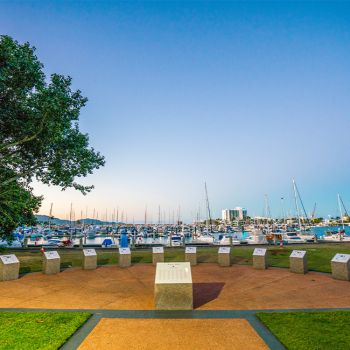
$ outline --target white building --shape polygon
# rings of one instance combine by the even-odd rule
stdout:
[[[244,208],[240,207],[236,207],[233,209],[226,209],[222,210],[222,220],[228,223],[234,221],[236,221],[245,220],[247,216],[247,210]]]

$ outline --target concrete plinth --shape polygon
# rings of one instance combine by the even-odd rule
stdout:
[[[290,271],[296,273],[303,274],[307,273],[308,269],[307,256],[307,252],[305,251],[297,250],[293,250],[293,251],[289,258],[290,264]]]
[[[190,263],[191,266],[193,266],[197,265],[197,248],[195,247],[186,247],[185,252],[185,261]]]
[[[60,272],[60,257],[57,251],[47,251],[49,252],[44,252],[43,261],[43,273],[46,274],[56,274]]]
[[[155,291],[154,298],[156,310],[193,310],[193,291],[192,284],[191,267],[189,262],[182,262],[180,263],[157,263],[155,282]]]
[[[333,258],[331,262],[332,274],[333,279],[345,280],[349,281],[350,279],[350,254],[336,254]]]
[[[87,270],[92,269],[96,269],[97,267],[97,254],[95,250],[96,249],[83,249],[83,269]]]
[[[230,254],[231,248],[229,247],[220,247],[218,251],[218,264],[223,267],[231,266],[231,259]]]
[[[268,265],[267,262],[267,249],[265,248],[255,248],[253,254],[253,267],[256,269],[267,269]]]
[[[164,248],[162,247],[153,247],[152,250],[152,261],[153,265],[155,265],[159,262],[164,262]]]
[[[127,267],[131,266],[131,253],[130,248],[119,248],[119,267]]]
[[[15,255],[14,254],[11,254],[7,255],[1,255],[0,258],[0,281],[5,281],[18,279],[19,273],[19,269],[20,265],[19,261]]]

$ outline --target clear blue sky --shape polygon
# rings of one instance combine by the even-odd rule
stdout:
[[[1,1],[0,6],[0,32],[12,36],[21,42],[28,41],[37,48],[37,55],[44,64],[47,74],[56,72],[72,76],[75,87],[81,89],[90,101],[81,114],[81,129],[90,134],[92,145],[106,156],[107,165],[83,182],[96,184],[94,192],[85,197],[73,191],[64,191],[35,184],[36,193],[43,193],[46,197],[40,213],[48,213],[49,203],[54,202],[54,214],[64,218],[72,201],[78,218],[87,205],[91,217],[93,207],[101,214],[118,207],[128,213],[128,219],[142,220],[145,205],[155,221],[159,204],[167,214],[181,206],[182,219],[190,220],[200,206],[204,212],[204,180],[208,185],[210,201],[215,218],[221,215],[219,210],[239,205],[247,207],[249,215],[263,215],[265,193],[269,195],[272,215],[277,216],[281,214],[280,197],[286,197],[286,206],[292,210],[291,191],[291,178],[295,177],[308,212],[317,201],[317,215],[337,215],[336,193],[341,193],[345,202],[350,208],[349,167],[350,129],[350,2],[277,3],[151,2],[97,2]]]

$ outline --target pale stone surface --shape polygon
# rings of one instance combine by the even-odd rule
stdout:
[[[294,249],[289,259],[290,261],[290,271],[295,273],[306,274],[308,270],[307,255],[306,251],[295,250]]]
[[[186,247],[185,252],[185,261],[190,263],[191,266],[193,266],[197,265],[197,248],[195,247]]]
[[[107,350],[205,350],[220,350],[224,349],[235,350],[268,350],[269,348],[246,319],[241,319],[160,319],[144,319],[102,318],[96,326],[78,348],[78,350],[94,350],[98,349]]]
[[[223,267],[231,266],[231,262],[230,251],[231,251],[230,247],[220,247],[218,251],[218,264]]]
[[[83,249],[83,269],[96,269],[97,267],[97,254],[95,250],[96,249]]]
[[[11,254],[7,255],[1,255],[0,258],[0,281],[5,281],[18,279],[19,273],[19,269],[20,265],[19,261],[15,255],[14,254]]]
[[[152,261],[153,265],[155,265],[159,262],[164,262],[164,248],[162,247],[153,247],[152,250]]]
[[[57,251],[47,251],[49,252],[44,252],[43,261],[43,273],[48,275],[52,274],[56,274],[60,272],[60,257]]]
[[[155,306],[157,310],[193,310],[193,293],[192,282],[191,267],[189,262],[183,262],[179,263],[157,263],[155,282],[155,292],[154,296]]]
[[[253,254],[253,267],[256,269],[267,269],[267,249],[265,248],[255,248]]]
[[[119,267],[127,267],[131,266],[131,253],[130,248],[119,248]]]
[[[334,279],[350,281],[350,254],[336,254],[333,258],[331,262],[332,272],[332,276]]]

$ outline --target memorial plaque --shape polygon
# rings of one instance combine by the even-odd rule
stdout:
[[[230,254],[230,252],[231,248],[229,247],[220,247],[218,253],[221,254]]]
[[[157,264],[155,280],[155,308],[158,310],[189,310],[193,309],[193,295],[192,282],[191,267],[189,262],[182,262],[178,263],[159,263]]]
[[[306,255],[306,251],[298,250],[293,250],[290,256],[292,258],[302,258]]]
[[[185,252],[185,253],[192,254],[196,254],[197,250],[197,248],[195,247],[186,247]]]
[[[197,265],[197,248],[195,247],[186,247],[185,250],[185,261],[190,263],[191,266],[193,266]]]
[[[129,267],[131,264],[131,253],[130,248],[119,248],[119,267]]]
[[[119,248],[119,254],[131,254],[130,248]]]
[[[164,248],[162,247],[154,247],[152,248],[153,254],[163,254],[164,252]]]
[[[253,255],[258,256],[265,256],[267,251],[267,249],[265,248],[255,248],[253,254]]]
[[[19,261],[15,255],[13,254],[9,254],[11,255],[1,255],[0,258],[3,264],[8,264],[19,263]]]
[[[96,269],[97,265],[97,254],[95,249],[83,249],[83,269],[89,270],[92,269]]]
[[[349,281],[350,279],[350,254],[339,254],[339,253],[335,255],[331,261],[332,272],[332,276],[334,279],[345,280]]]
[[[231,248],[229,247],[220,247],[218,251],[218,264],[223,267],[226,267],[231,265],[231,259],[230,254]]]
[[[44,252],[43,261],[43,273],[46,274],[55,274],[60,272],[60,257],[57,251],[46,251],[48,252]]]
[[[44,252],[44,256],[45,254],[46,259],[59,259],[60,257],[57,251],[46,251],[48,252]]]
[[[19,261],[15,255],[13,254],[10,254],[6,255],[1,255],[0,258],[0,281],[5,281],[18,279],[19,273],[19,269],[20,265]]]
[[[97,254],[95,249],[83,249],[83,252],[84,256],[96,256]]]
[[[256,269],[266,269],[268,265],[267,264],[267,249],[265,248],[255,248],[253,252],[253,267]]]
[[[290,270],[291,272],[305,274],[308,270],[307,256],[306,251],[298,250],[293,250],[289,258],[290,264]]]
[[[350,259],[350,254],[337,254],[333,257],[332,262],[347,263]]]
[[[152,250],[153,254],[152,255],[152,261],[153,265],[155,265],[160,262],[164,262],[164,248],[162,247],[153,247]]]

